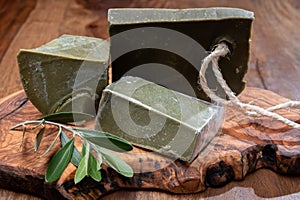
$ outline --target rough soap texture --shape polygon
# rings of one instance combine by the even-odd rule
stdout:
[[[31,102],[36,106],[38,110],[44,114],[67,111],[78,111],[90,113],[94,114],[100,98],[101,92],[108,83],[108,76],[107,72],[109,56],[109,43],[104,40],[90,37],[66,35],[62,36],[42,46],[35,49],[21,49],[18,55],[18,61],[21,79],[26,93]]]
[[[203,59],[213,48],[218,43],[222,41],[226,42],[231,50],[231,54],[226,58],[220,59],[219,64],[224,77],[233,91],[238,94],[244,89],[245,83],[243,79],[246,72],[249,54],[249,41],[251,34],[251,28],[254,17],[253,13],[245,10],[235,8],[179,9],[150,9],[110,9],[108,15],[108,19],[110,26],[112,66],[113,76],[113,82],[119,79],[124,75],[130,75],[142,77],[146,79],[183,93],[207,100],[208,98],[203,91],[198,89],[198,73]],[[209,86],[217,91],[219,96],[225,97],[225,93],[212,75],[212,71],[208,71],[207,77]]]
[[[191,161],[210,141],[217,133],[218,124],[213,123],[220,116],[219,109],[202,101],[174,91],[137,77],[127,76],[112,84],[106,87],[101,98],[99,109],[96,122],[96,129],[107,131],[128,140],[134,144],[144,148],[186,161]],[[210,127],[209,131],[206,129]]]

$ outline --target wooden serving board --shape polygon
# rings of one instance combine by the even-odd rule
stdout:
[[[108,193],[122,188],[145,189],[156,189],[173,193],[194,193],[203,191],[208,187],[219,187],[233,180],[243,180],[246,175],[260,168],[269,168],[280,174],[298,176],[300,175],[300,132],[272,119],[264,117],[252,118],[236,110],[226,109],[225,118],[220,134],[214,138],[210,145],[190,164],[176,160],[172,160],[151,152],[136,148],[132,152],[119,155],[131,165],[136,173],[132,178],[124,178],[111,169],[104,166],[102,170],[102,180],[99,184],[88,177],[75,186],[73,179],[75,168],[70,164],[58,182],[50,184],[44,181],[45,171],[50,158],[59,146],[59,142],[46,157],[38,158],[39,154],[46,149],[55,136],[55,128],[48,129],[41,144],[40,150],[36,153],[33,148],[34,144],[35,132],[27,132],[23,148],[19,150],[22,131],[10,131],[9,128],[18,123],[38,118],[42,116],[28,100],[24,92],[20,91],[0,101],[0,187],[17,191],[23,192],[50,199],[54,198],[83,199],[96,199]],[[239,97],[243,102],[247,102],[264,107],[268,107],[289,100],[267,90],[255,88],[247,88]],[[277,111],[278,113],[292,120],[300,122],[300,109],[295,109]]]

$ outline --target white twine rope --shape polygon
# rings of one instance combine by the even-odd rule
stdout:
[[[241,102],[236,96],[235,94],[230,88],[224,79],[222,74],[218,66],[218,62],[219,58],[227,55],[230,51],[226,43],[222,42],[223,43],[218,44],[214,50],[204,59],[199,73],[199,83],[204,91],[208,96],[212,100],[216,102],[224,105],[228,105],[237,107],[249,115],[260,116],[265,116],[273,118],[284,123],[285,124],[290,126],[296,129],[300,129],[300,124],[290,120],[276,113],[272,112],[279,109],[295,107],[300,107],[300,101],[291,101],[287,102],[265,109],[258,106],[253,105],[246,103]],[[207,82],[205,75],[207,69],[210,62],[212,62],[212,69],[217,80],[221,86],[224,90],[229,100],[223,99],[216,95],[214,91],[209,88]]]

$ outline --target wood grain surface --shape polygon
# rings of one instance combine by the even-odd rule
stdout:
[[[255,12],[255,20],[253,28],[250,63],[247,77],[248,85],[268,89],[291,99],[300,99],[299,86],[300,46],[299,40],[300,14],[300,0],[254,0],[250,1],[228,0],[213,0],[209,1],[199,0],[122,0],[67,0],[63,1],[55,0],[36,0],[12,1],[0,0],[0,69],[1,73],[0,98],[22,89],[17,67],[16,54],[20,48],[31,48],[39,46],[64,33],[107,38],[107,9],[113,7],[152,7],[179,8],[202,7],[220,6],[244,8]],[[290,199],[300,197],[300,178],[282,176],[274,173],[269,170],[260,170],[248,176],[243,182],[233,182],[221,188],[208,189],[204,193],[187,195],[173,195],[166,193],[154,191],[133,191],[123,190],[107,195],[105,199],[199,199],[203,198],[222,199],[259,199],[263,197],[280,197]],[[18,198],[23,199],[21,195],[2,190],[0,195],[6,199]],[[24,199],[29,198],[24,195]]]
[[[36,131],[27,131],[23,148],[19,150],[21,131],[9,131],[10,127],[25,120],[33,120],[42,116],[27,98],[24,92],[20,91],[0,101],[0,129],[2,138],[0,144],[0,181],[0,187],[17,191],[24,192],[48,199],[66,198],[71,199],[97,199],[114,191],[122,189],[136,189],[141,190],[150,189],[179,194],[191,194],[204,191],[209,187],[215,188],[223,186],[232,181],[241,181],[249,174],[261,168],[267,168],[287,176],[300,176],[300,130],[295,130],[280,122],[264,117],[252,118],[236,109],[230,107],[226,109],[224,121],[220,132],[192,163],[188,163],[171,159],[136,147],[130,153],[118,153],[125,160],[133,167],[135,174],[132,178],[125,178],[104,165],[101,171],[103,180],[99,183],[88,177],[75,186],[74,181],[75,167],[70,165],[56,184],[45,183],[44,177],[48,162],[53,154],[58,148],[58,143],[45,157],[37,158],[38,154],[46,150],[55,136],[55,128],[47,127],[39,152],[35,153],[33,149]],[[269,107],[289,100],[269,91],[256,88],[248,88],[238,97],[244,102],[251,102],[262,107]],[[300,109],[295,109],[277,111],[278,113],[294,121],[300,121]]]

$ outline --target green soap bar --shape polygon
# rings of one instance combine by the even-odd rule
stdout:
[[[138,146],[172,157],[187,161],[193,160],[198,153],[203,150],[206,146],[217,133],[220,125],[221,109],[208,103],[166,88],[138,77],[126,76],[118,81],[106,87],[103,91],[96,120],[95,129],[109,132],[125,139]]]
[[[231,54],[226,58],[220,58],[219,65],[225,79],[233,91],[238,94],[244,89],[245,85],[244,77],[248,67],[247,65],[249,56],[249,42],[251,34],[251,28],[254,17],[253,12],[248,11],[236,8],[221,8],[217,8],[169,9],[157,9],[153,8],[139,9],[132,8],[126,9],[110,9],[108,13],[109,31],[111,38],[111,50],[113,82],[125,75],[138,76],[172,89],[202,99],[209,100],[203,91],[198,88],[198,74],[202,61],[218,42],[226,42],[231,50]],[[220,97],[226,97],[224,91],[217,82],[210,69],[207,74],[208,84],[211,88],[215,90]]]
[[[28,97],[38,110],[44,114],[72,111],[84,112],[93,114],[97,108],[102,90],[108,85],[108,80],[109,42],[96,38],[82,36],[62,35],[62,36],[44,45],[34,49],[20,49],[18,56],[18,61],[20,74],[24,89]]]

